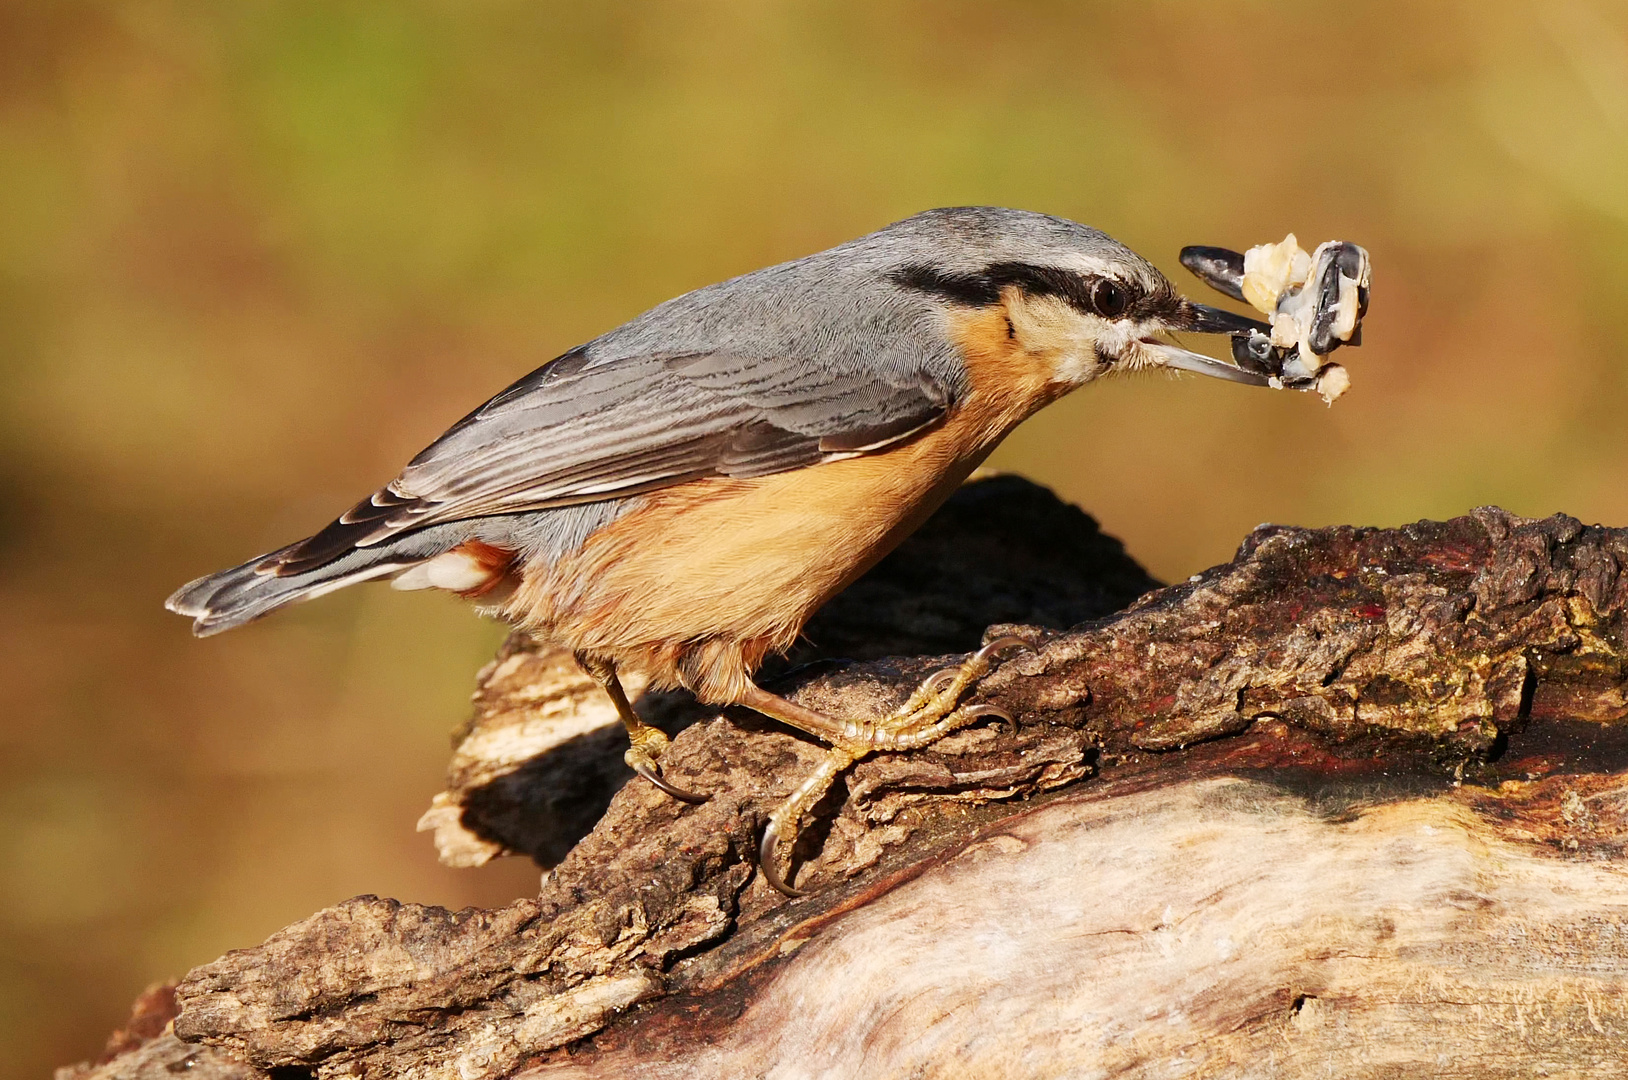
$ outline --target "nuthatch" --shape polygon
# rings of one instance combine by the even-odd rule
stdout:
[[[655,687],[687,687],[703,703],[744,706],[821,739],[832,748],[827,762],[768,820],[761,864],[770,884],[791,894],[776,867],[776,846],[845,766],[873,751],[917,748],[998,709],[958,704],[1006,641],[929,680],[894,714],[880,718],[829,717],[759,688],[752,675],[766,656],[789,649],[810,615],[916,529],[1025,417],[1105,373],[1164,367],[1262,386],[1269,377],[1160,340],[1167,331],[1246,334],[1266,324],[1184,299],[1154,266],[1098,230],[1039,213],[977,207],[929,210],[832,249],[681,295],[536,369],[458,422],[383,487],[311,537],[183,587],[166,603],[205,636],[356,582],[388,578],[395,588],[451,590],[542,640],[566,647],[609,694],[630,735],[627,764],[675,798],[699,799],[661,777],[659,760],[668,738],[636,717],[617,678],[623,666],[647,673]]]

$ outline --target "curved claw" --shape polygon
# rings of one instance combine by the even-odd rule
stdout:
[[[779,840],[779,823],[772,817],[765,827],[759,846],[759,868],[768,884],[783,895],[792,898],[807,896],[808,892],[791,887],[780,875],[776,865],[776,851]]]
[[[942,694],[955,680],[959,675],[960,671],[959,667],[942,668],[935,672],[922,683],[920,689],[932,697]]]
[[[1010,649],[1018,649],[1031,652],[1035,649],[1031,643],[1021,638],[1011,635],[1007,635],[998,638],[986,644],[973,655],[972,662],[978,662],[987,663],[1000,653]]]
[[[685,803],[697,804],[707,802],[711,795],[692,792],[676,786],[665,780],[649,761],[630,752],[624,758],[629,767],[637,774],[668,795]]]
[[[978,703],[969,706],[960,712],[962,716],[976,718],[993,717],[1012,727],[1016,728],[1016,720],[1009,711],[991,703]]]

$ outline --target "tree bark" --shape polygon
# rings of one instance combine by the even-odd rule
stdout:
[[[747,712],[720,717],[680,695],[644,695],[640,709],[678,735],[662,764],[677,784],[713,795],[690,807],[626,777],[614,714],[563,656],[515,639],[485,671],[443,793],[424,819],[446,861],[465,865],[516,852],[553,866],[538,896],[496,910],[456,912],[360,896],[187,974],[172,1001],[77,1077],[195,1077],[804,1076],[1620,1076],[1628,1056],[1628,576],[1628,532],[1484,510],[1393,530],[1257,528],[1232,562],[1160,590],[1086,517],[1025,482],[1002,477],[969,485],[911,541],[819,615],[775,689],[834,715],[875,716],[984,635],[1018,634],[1035,648],[1004,663],[973,691],[1017,719],[973,727],[914,754],[880,754],[853,767],[812,816],[797,847],[797,882],[811,894],[789,902],[763,883],[753,852],[762,821],[821,757],[821,748]]]

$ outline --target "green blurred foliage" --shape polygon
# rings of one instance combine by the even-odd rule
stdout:
[[[1628,524],[1628,260],[1628,12],[1620,2],[1016,3],[707,2],[686,4],[155,0],[0,0],[0,814],[0,1072],[21,1077],[93,1052],[139,989],[357,891],[445,904],[496,903],[535,887],[525,865],[446,872],[411,826],[439,784],[449,731],[500,632],[446,599],[360,588],[203,643],[158,604],[176,584],[318,528],[478,401],[538,363],[679,291],[839,242],[927,206],[988,202],[1050,211],[1104,227],[1183,280],[1174,255],[1183,244],[1352,238],[1375,254],[1375,298],[1350,395],[1330,411],[1311,397],[1157,377],[1100,384],[1036,417],[993,460],[1044,481],[1093,512],[1159,575],[1174,579],[1221,560],[1257,521],[1389,523],[1457,514],[1481,502]]]

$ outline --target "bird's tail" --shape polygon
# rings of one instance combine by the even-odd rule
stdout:
[[[384,544],[381,549],[357,549],[320,567],[285,577],[266,567],[279,552],[261,556],[239,566],[202,577],[182,587],[167,599],[164,605],[171,611],[194,618],[193,632],[201,637],[218,633],[259,618],[289,604],[317,597],[354,583],[395,574],[427,557],[422,553],[406,553]]]

